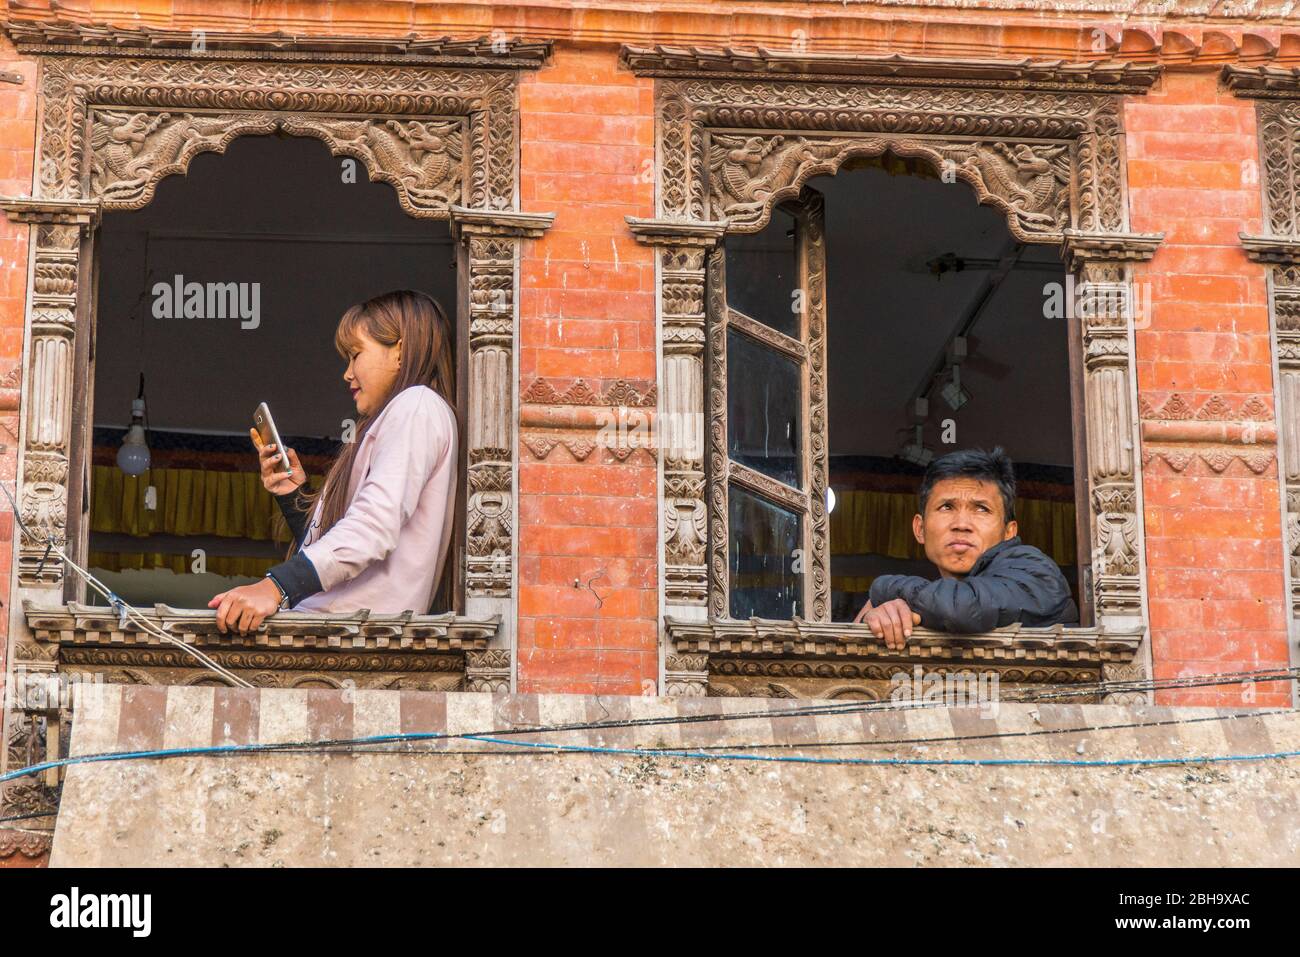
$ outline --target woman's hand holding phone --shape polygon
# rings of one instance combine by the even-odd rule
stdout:
[[[261,478],[264,486],[268,492],[277,495],[293,492],[306,482],[307,476],[294,450],[289,448],[284,449],[293,472],[287,474],[283,468],[275,444],[265,444],[256,429],[250,429],[251,438],[258,452]]]

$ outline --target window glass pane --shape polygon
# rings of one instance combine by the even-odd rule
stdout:
[[[800,546],[800,516],[732,483],[729,487],[729,538],[730,616],[737,619],[753,617],[787,619],[802,615],[802,572],[795,573],[796,561],[802,557],[795,552]]]
[[[779,208],[774,210],[768,226],[759,233],[728,235],[725,240],[727,297],[729,306],[793,338],[800,338],[799,316],[793,309],[797,279],[794,228],[795,220]]]
[[[801,487],[801,472],[799,456],[801,411],[800,368],[796,362],[734,330],[729,330],[727,365],[728,451],[732,459],[793,487]]]

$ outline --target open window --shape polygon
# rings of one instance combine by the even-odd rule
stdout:
[[[714,281],[725,285],[726,355],[718,358],[725,369],[727,391],[726,474],[712,478],[726,503],[727,542],[726,581],[730,617],[808,618],[812,607],[823,607],[827,599],[827,577],[810,572],[827,567],[825,418],[816,411],[824,408],[825,329],[819,305],[810,303],[807,288],[825,272],[821,255],[822,205],[819,194],[809,189],[800,199],[777,206],[765,231],[727,238],[725,257],[715,257]]]
[[[929,459],[960,448],[1003,446],[1017,465],[1019,535],[1060,565],[1089,624],[1087,470],[1074,467],[1082,445],[1081,368],[1069,339],[1072,292],[1056,246],[1021,243],[1008,231],[1004,213],[978,203],[964,183],[945,181],[928,164],[887,154],[814,181],[793,201],[778,204],[761,232],[727,234],[710,267],[710,323],[726,322],[726,356],[710,356],[711,376],[726,385],[726,465],[710,469],[710,529],[726,533],[712,541],[710,588],[723,591],[728,617],[847,622],[862,608],[874,577],[888,573],[937,575],[911,533],[920,478]]]
[[[237,138],[224,154],[201,154],[193,160],[187,176],[163,180],[153,201],[138,211],[106,213],[98,232],[95,336],[88,365],[93,445],[87,461],[83,542],[88,566],[119,595],[134,605],[203,608],[214,593],[258,579],[287,553],[288,539],[275,502],[261,484],[248,432],[255,406],[266,400],[287,443],[296,449],[315,487],[357,420],[333,340],[336,323],[350,305],[391,289],[416,288],[436,297],[454,318],[457,306],[456,256],[447,222],[406,216],[390,186],[371,182],[356,161],[334,158],[320,141],[281,135]],[[460,610],[453,553],[432,611]],[[127,436],[141,380],[145,399],[144,433]],[[70,578],[68,598],[99,600]]]

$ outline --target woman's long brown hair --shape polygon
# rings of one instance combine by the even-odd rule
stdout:
[[[455,401],[454,361],[452,347],[452,326],[442,306],[426,293],[410,290],[399,290],[382,294],[348,309],[341,318],[335,334],[335,347],[345,360],[357,345],[357,331],[362,330],[381,345],[390,346],[402,341],[401,362],[396,380],[378,408],[370,415],[362,416],[355,429],[353,441],[345,445],[330,467],[320,491],[300,493],[300,502],[311,512],[318,497],[322,502],[317,540],[344,516],[348,505],[348,486],[357,451],[370,425],[396,395],[411,386],[426,385],[444,398],[456,413],[458,431],[461,424]]]

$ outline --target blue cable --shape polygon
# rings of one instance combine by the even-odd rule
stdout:
[[[1280,752],[1250,755],[1224,755],[1178,758],[1072,760],[1068,759],[973,759],[837,758],[825,758],[791,755],[765,755],[688,751],[629,749],[516,741],[473,735],[462,735],[462,739],[525,747],[589,753],[653,756],[836,765],[887,766],[1046,766],[1113,767],[1141,765],[1160,765],[1238,761],[1254,761],[1296,757],[1300,756],[1300,751]]]
[[[517,741],[482,735],[452,735],[444,733],[409,733],[342,740],[328,743],[354,745],[440,739],[470,740],[486,743],[565,752],[646,757],[673,757],[694,759],[861,766],[961,766],[1116,767],[1178,765],[1275,760],[1300,757],[1300,751],[1160,758],[1096,759],[1092,760],[1015,758],[849,758],[704,752],[688,750],[655,750]],[[326,742],[287,742],[271,744],[239,744],[125,752],[113,752],[67,758],[23,768],[0,775],[0,783],[55,768],[81,763],[224,754],[310,750]]]

